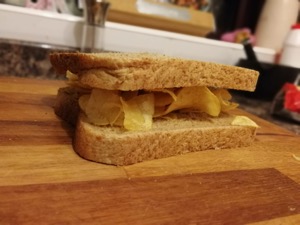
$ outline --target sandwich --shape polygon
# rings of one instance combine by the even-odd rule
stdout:
[[[67,86],[59,90],[54,112],[64,120],[74,125],[73,148],[84,159],[106,164],[119,165],[128,165],[144,161],[168,157],[197,151],[243,147],[251,144],[255,138],[257,126],[253,121],[246,117],[235,114],[237,104],[231,101],[231,96],[228,89],[248,91],[254,91],[259,75],[257,71],[226,65],[172,57],[158,54],[144,53],[86,53],[50,53],[50,61],[57,73],[67,75]]]

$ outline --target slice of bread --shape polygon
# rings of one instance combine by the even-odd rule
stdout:
[[[83,158],[93,161],[107,164],[120,165],[128,165],[148,160],[157,159],[192,152],[213,149],[221,149],[247,146],[252,143],[255,136],[256,128],[251,126],[238,126],[230,125],[235,116],[223,113],[220,117],[215,118],[197,113],[185,113],[177,114],[177,119],[155,119],[152,130],[144,131],[124,131],[124,129],[119,127],[112,127],[108,126],[104,127],[95,126],[89,123],[85,115],[81,113],[78,120],[73,145],[76,152]]]
[[[65,121],[75,127],[75,131],[73,139],[73,148],[83,158],[97,162],[116,165],[128,165],[148,160],[161,158],[197,151],[240,147],[250,145],[254,140],[257,127],[249,126],[232,125],[235,115],[223,113],[218,117],[212,117],[202,113],[173,113],[165,118],[158,118],[154,119],[153,128],[147,131],[127,131],[123,128],[119,127],[103,126],[96,126],[89,123],[85,115],[81,112],[78,104],[78,100],[80,93],[73,87],[67,87],[59,89],[55,106],[55,113]]]
[[[253,70],[232,66],[171,57],[162,55],[146,53],[97,53],[93,54],[81,53],[54,53],[50,55],[50,60],[54,68],[60,73],[64,73],[69,70],[79,76],[79,81],[83,84],[90,87],[113,90],[130,90],[151,89],[196,86],[204,86],[251,91],[254,91],[258,77],[258,72]]]

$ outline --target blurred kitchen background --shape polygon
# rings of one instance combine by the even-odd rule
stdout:
[[[240,92],[234,92],[234,99],[246,110],[294,131],[300,134],[299,121],[300,106],[294,110],[290,110],[284,107],[284,99],[286,90],[284,86],[287,82],[296,86],[300,83],[300,35],[299,0],[105,0],[0,0],[0,75],[9,75],[13,76],[58,79],[66,79],[55,73],[48,60],[48,54],[53,51],[115,51],[138,52],[152,52],[199,60],[246,67],[259,70],[261,74],[256,92],[252,94]],[[86,7],[92,4],[92,8]],[[97,9],[96,12],[90,9]]]

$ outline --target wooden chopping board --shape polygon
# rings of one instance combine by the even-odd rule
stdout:
[[[238,112],[247,115],[260,125],[255,143],[251,147],[200,152],[146,162],[124,167],[117,167],[90,162],[81,158],[73,151],[71,143],[72,129],[56,117],[52,108],[58,87],[66,86],[63,81],[29,79],[1,76],[0,82],[0,224],[201,224],[300,224],[300,162],[294,156],[300,157],[300,140],[298,136],[282,128],[242,111]]]

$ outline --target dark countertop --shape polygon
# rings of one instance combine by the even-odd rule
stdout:
[[[234,94],[233,96],[233,100],[238,103],[239,103],[239,107],[244,110],[259,117],[285,128],[299,135],[300,133],[300,123],[295,121],[291,120],[271,114],[271,111],[272,101],[267,101],[256,99],[254,99],[240,95]]]
[[[39,78],[44,79],[64,79],[64,77],[60,75],[57,75],[50,64],[48,54],[54,51],[77,50],[65,48],[58,46],[51,46],[38,44],[26,43],[16,41],[0,39],[0,74],[3,75],[23,77]]]
[[[50,52],[56,51],[69,50],[77,50],[75,49],[64,49],[61,47],[55,47],[51,46],[46,48],[41,45],[36,45],[25,43],[21,43],[13,41],[3,40],[0,39],[0,75],[9,75],[23,77],[35,77],[41,79],[65,79],[64,77],[57,75],[51,66],[48,56]],[[234,95],[234,101],[239,103],[239,107],[250,113],[251,113],[271,122],[287,129],[296,133],[296,134],[300,134],[300,124],[283,118],[276,117],[271,115],[270,110],[272,102],[253,99],[239,95]]]

